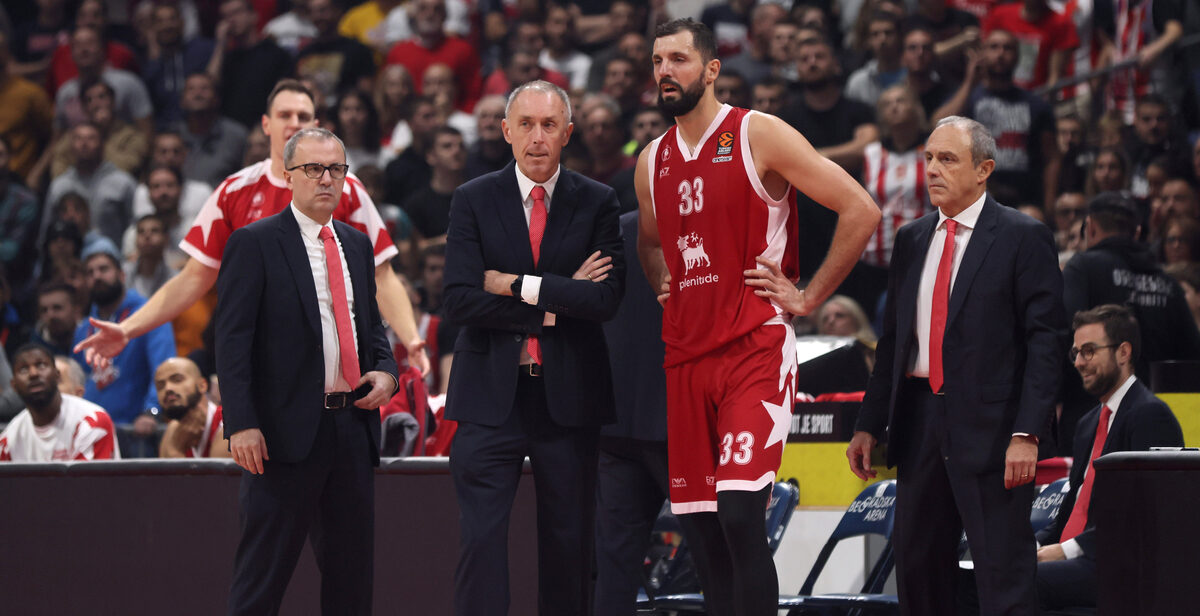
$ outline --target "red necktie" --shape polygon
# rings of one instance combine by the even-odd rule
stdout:
[[[340,257],[337,244],[329,227],[322,227],[318,236],[323,242],[326,259],[327,271],[332,300],[334,317],[339,345],[339,351],[342,377],[349,385],[351,389],[355,388],[360,378],[360,369],[356,351]]]
[[[1113,412],[1107,405],[1103,405],[1086,471],[1086,475],[1079,491],[1071,513],[1061,535],[1060,543],[1075,538],[1086,528],[1088,512],[1095,471],[1092,463],[1102,452],[1109,428],[1109,421]]]
[[[944,382],[943,367],[943,339],[947,319],[950,285],[953,273],[953,261],[955,246],[955,239],[958,223],[952,219],[946,219],[946,236],[936,275],[931,314],[931,324],[929,338],[929,381],[933,393],[940,393]]]
[[[540,185],[535,185],[531,192],[533,203],[529,225],[529,234],[533,260],[536,267],[540,256],[540,245],[542,241],[545,229],[547,214],[545,202],[545,188]],[[527,350],[535,363],[542,364],[542,360],[539,341],[536,335],[530,335],[527,339]]]

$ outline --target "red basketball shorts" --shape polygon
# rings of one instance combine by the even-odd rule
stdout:
[[[670,494],[673,514],[683,514],[717,510],[716,492],[727,490],[756,491],[774,482],[791,422],[797,362],[793,329],[778,316],[746,335],[695,359],[666,368]]]

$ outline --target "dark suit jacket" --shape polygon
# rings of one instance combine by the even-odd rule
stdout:
[[[1141,381],[1136,380],[1122,399],[1102,448],[1101,455],[1123,451],[1143,451],[1156,446],[1183,447],[1183,437],[1180,425],[1169,407],[1154,395]],[[1050,525],[1037,534],[1039,544],[1046,545],[1060,542],[1062,530],[1066,525],[1083,482],[1101,413],[1101,407],[1097,406],[1078,421],[1073,448],[1074,462],[1069,478],[1070,491],[1061,504],[1055,519]],[[1095,535],[1089,503],[1089,520],[1084,531],[1075,538],[1086,557],[1094,558]]]
[[[320,317],[314,280],[297,221],[290,208],[235,231],[228,240],[218,280],[218,303],[214,314],[216,357],[221,386],[226,437],[246,428],[261,429],[271,461],[298,462],[307,456],[315,440],[323,410],[324,376]],[[381,321],[375,299],[373,251],[366,235],[339,221],[333,221],[335,232],[340,240],[353,288],[357,345],[361,372],[384,371],[396,377],[397,367]],[[374,444],[373,456],[377,463],[380,423],[377,409],[359,412]]]
[[[1014,431],[1046,437],[1058,392],[1067,323],[1062,303],[1063,284],[1052,234],[1047,226],[998,203],[987,197],[959,267],[949,302],[943,349],[944,389],[952,459],[971,473],[1003,469],[1006,450]],[[911,438],[907,435],[904,409],[897,409],[897,397],[916,348],[915,319],[919,283],[926,253],[940,216],[936,211],[898,230],[890,270],[883,333],[876,350],[877,362],[855,427],[889,443],[887,463],[893,465]]]
[[[514,162],[503,169],[477,178],[458,188],[453,195],[447,240],[443,307],[447,318],[463,327],[454,347],[455,357],[447,397],[447,418],[499,427],[513,408],[521,350],[528,334],[540,335],[548,411],[555,422],[566,427],[598,426],[613,420],[613,398],[608,355],[600,323],[614,316],[622,297],[625,273],[616,195],[611,188],[563,168],[552,196],[538,266],[534,266]],[[485,270],[542,276],[538,306],[531,306],[514,297],[490,294],[482,289]],[[608,279],[598,283],[570,278],[584,261],[596,249],[614,260]],[[544,312],[556,313],[556,326],[543,329]]]

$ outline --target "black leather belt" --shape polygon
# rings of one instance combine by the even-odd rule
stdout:
[[[529,364],[523,364],[519,366],[519,374],[522,376],[539,377],[543,377],[543,367],[541,364],[531,363]]]
[[[330,410],[343,409],[351,406],[355,400],[353,392],[329,392],[324,394],[323,404],[325,409]]]

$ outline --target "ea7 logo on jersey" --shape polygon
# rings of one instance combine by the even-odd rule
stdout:
[[[695,267],[705,266],[706,267],[711,264],[709,257],[704,248],[703,239],[695,232],[693,232],[677,239],[677,246],[680,251],[684,261],[685,269],[685,277]]]

